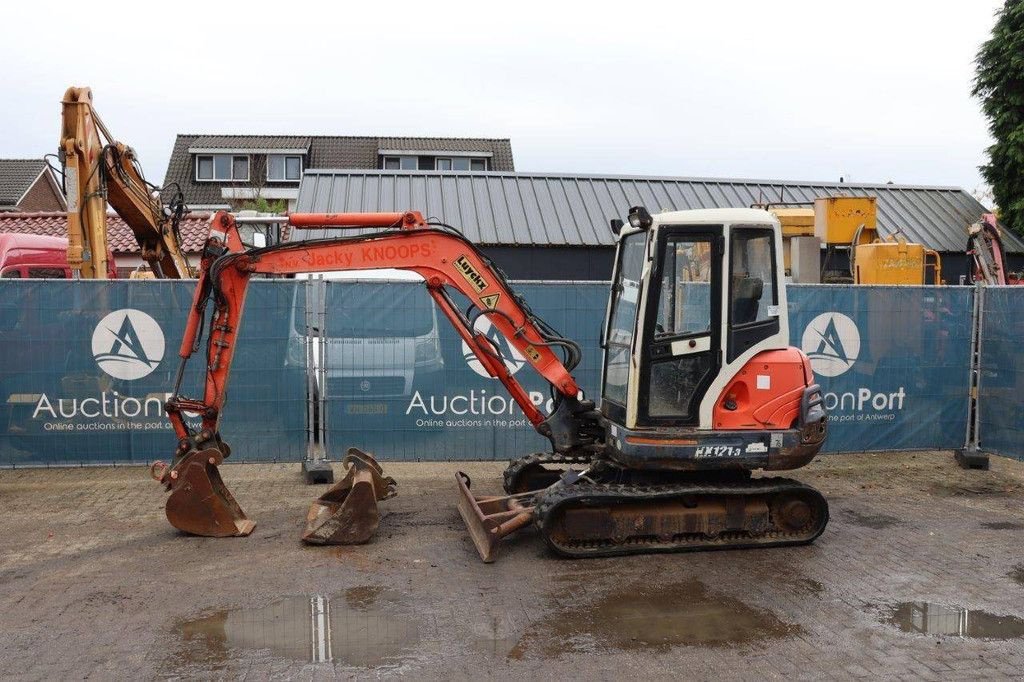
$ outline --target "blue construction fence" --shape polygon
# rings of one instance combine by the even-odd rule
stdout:
[[[981,290],[981,328],[979,348],[980,370],[978,380],[978,438],[980,447],[983,451],[1024,460],[1024,356],[1021,345],[1024,338],[1024,286],[988,287]]]
[[[163,401],[170,395],[178,366],[178,352],[195,282],[141,281],[0,280],[0,465],[110,463],[144,463],[172,457],[177,440],[163,411]],[[255,281],[246,299],[252,313],[246,317],[241,331],[246,341],[237,351],[229,392],[231,417],[225,420],[224,435],[247,460],[295,459],[300,453],[294,445],[305,441],[306,427],[305,356],[290,350],[289,324],[297,302],[298,283],[291,281]],[[202,397],[205,361],[199,352],[182,381],[185,395]]]
[[[327,280],[325,301],[302,280],[256,280],[251,285],[221,428],[236,461],[301,461],[307,453],[312,398],[323,397],[329,458],[339,458],[350,445],[366,449],[387,460],[503,459],[549,448],[497,381],[487,377],[418,282]],[[194,288],[193,282],[155,281],[88,282],[0,280],[0,465],[143,463],[172,456],[176,441],[162,410],[178,366],[178,347]],[[810,355],[831,415],[827,452],[954,449],[964,446],[969,410],[973,289],[968,287],[887,287],[802,285],[788,287],[791,341]],[[588,395],[599,395],[601,351],[599,344],[608,292],[605,283],[546,282],[514,284],[540,317],[583,347],[583,359],[574,374]],[[1018,431],[987,441],[1003,454],[1012,454],[1020,432],[1020,400],[1010,401],[1009,388],[1021,380],[1010,353],[996,370],[999,380],[983,377],[982,390],[1004,401],[999,410],[982,409],[985,429],[995,433],[1012,423]],[[508,364],[539,406],[550,404],[549,387],[481,317],[477,326],[499,344]],[[186,395],[200,396],[206,358],[201,351],[192,359],[184,381]],[[990,303],[1005,306],[1008,321],[1016,292],[1008,291]],[[1009,331],[1004,338],[989,333],[987,345],[1009,344],[1015,336]],[[306,372],[313,367],[321,374],[311,397]],[[1001,355],[998,348],[981,356]]]

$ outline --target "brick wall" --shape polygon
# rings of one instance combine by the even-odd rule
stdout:
[[[65,208],[57,189],[51,184],[44,173],[34,183],[17,207],[19,211],[29,212],[50,211],[63,211]]]

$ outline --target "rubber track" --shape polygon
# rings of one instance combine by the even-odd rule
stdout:
[[[699,551],[800,545],[812,543],[824,530],[829,518],[828,504],[818,490],[794,480],[783,478],[752,478],[747,481],[730,484],[688,484],[635,486],[623,484],[582,484],[553,488],[539,495],[536,500],[536,524],[549,547],[562,556],[579,558],[680,551]],[[659,505],[673,498],[697,495],[745,496],[752,495],[778,495],[791,492],[810,493],[810,499],[819,501],[819,505],[812,509],[814,516],[807,530],[795,532],[770,530],[756,537],[741,531],[728,531],[695,543],[692,537],[686,539],[687,544],[673,546],[670,542],[637,540],[618,545],[609,540],[603,543],[592,541],[576,546],[561,546],[552,539],[548,531],[557,514],[569,505],[592,506],[618,503],[655,502]]]
[[[506,494],[514,494],[517,490],[516,485],[521,477],[531,468],[538,467],[548,464],[568,466],[576,464],[586,465],[592,463],[594,456],[586,454],[534,453],[512,461],[503,474],[503,486]]]

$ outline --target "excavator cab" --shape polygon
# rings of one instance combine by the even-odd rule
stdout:
[[[806,356],[789,344],[780,229],[772,215],[756,209],[718,209],[664,213],[653,217],[639,206],[630,211],[630,227],[620,233],[603,341],[604,362],[600,409],[606,425],[609,457],[625,467],[648,469],[789,469],[805,465],[816,454],[825,436],[825,411]]]

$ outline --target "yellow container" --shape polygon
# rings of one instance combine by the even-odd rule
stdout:
[[[770,210],[777,217],[780,223],[784,237],[807,236],[814,236],[815,212],[813,208],[770,208]]]
[[[855,283],[860,284],[874,284],[919,285],[926,283],[926,272],[929,267],[933,267],[935,271],[933,279],[935,284],[941,283],[941,266],[938,254],[934,251],[916,243],[907,243],[905,239],[901,239],[855,246]],[[929,262],[928,258],[933,258],[934,262]]]
[[[859,242],[860,244],[870,243],[876,236],[877,222],[876,197],[851,197],[838,196],[816,199],[814,206],[814,235],[829,245],[851,245],[859,227],[864,226]]]

